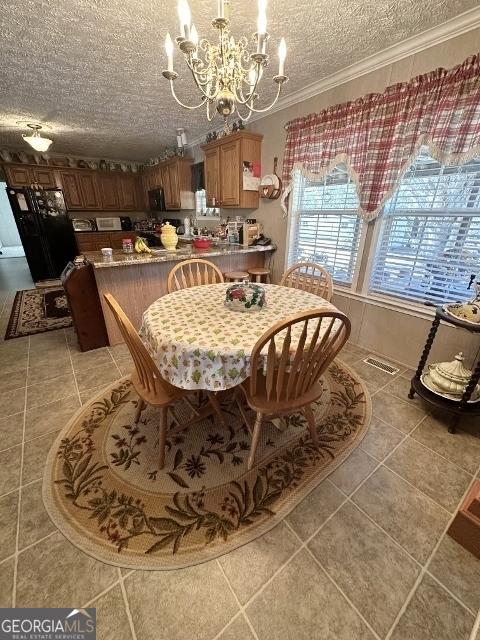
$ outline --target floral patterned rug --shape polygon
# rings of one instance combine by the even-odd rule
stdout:
[[[371,417],[370,397],[360,379],[341,362],[335,361],[322,379],[323,394],[314,406],[320,444],[317,449],[310,438],[303,415],[293,414],[280,429],[272,423],[265,423],[253,470],[246,470],[250,437],[229,391],[221,401],[228,428],[209,418],[185,429],[172,428],[168,437],[165,469],[158,470],[158,412],[149,406],[143,412],[137,426],[133,420],[138,398],[128,377],[111,385],[79,411],[63,429],[48,456],[43,485],[44,503],[53,522],[72,543],[88,554],[107,563],[135,569],[173,569],[200,563],[226,553],[264,534],[282,519],[356,448],[365,434]],[[182,401],[175,408],[181,419],[188,419],[191,409]]]
[[[65,293],[63,288],[57,288],[36,289],[17,291],[13,305],[5,336],[5,340],[72,326],[72,320]]]

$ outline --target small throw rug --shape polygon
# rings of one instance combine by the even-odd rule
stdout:
[[[303,415],[295,414],[288,418],[286,428],[279,429],[271,423],[265,423],[252,471],[247,470],[250,435],[231,396],[224,399],[222,405],[228,428],[208,418],[182,431],[177,428],[167,439],[167,453],[164,470],[158,470],[158,411],[150,407],[145,408],[137,426],[133,423],[138,397],[128,377],[114,383],[84,406],[61,431],[48,456],[43,483],[43,497],[46,508],[53,522],[70,541],[86,553],[109,564],[143,570],[181,568],[206,561],[228,552],[257,538],[272,528],[290,512],[357,447],[365,434],[371,417],[370,397],[361,380],[342,363],[335,361],[323,378],[323,394],[314,407],[320,444],[317,449],[311,441]],[[175,408],[181,419],[187,419],[191,412],[183,400]]]
[[[66,297],[63,288],[51,288],[47,289],[37,289],[17,291],[6,332],[5,339],[11,339],[72,326],[72,321]]]

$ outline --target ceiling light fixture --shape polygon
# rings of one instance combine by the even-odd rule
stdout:
[[[202,98],[199,104],[192,106],[187,105],[180,101],[176,95],[173,82],[179,77],[173,66],[174,44],[168,32],[165,40],[168,68],[161,73],[169,81],[172,94],[179,105],[190,110],[199,108],[206,104],[207,117],[210,122],[215,115],[214,103],[218,113],[226,119],[236,111],[239,117],[246,122],[253,113],[263,113],[272,108],[278,100],[283,84],[289,79],[285,74],[286,45],[283,37],[278,50],[279,65],[277,74],[272,79],[278,85],[276,95],[272,103],[266,108],[256,108],[255,103],[259,97],[257,90],[265,68],[269,62],[267,51],[268,39],[266,9],[267,0],[258,0],[257,32],[251,38],[257,43],[256,52],[248,53],[248,38],[243,36],[237,41],[230,35],[229,0],[218,0],[218,15],[211,23],[219,32],[219,40],[217,45],[205,39],[199,39],[198,33],[191,19],[190,9],[187,0],[178,0],[178,11],[180,22],[180,36],[176,37],[176,42],[185,59],[188,68],[192,73],[196,86],[200,90]],[[203,61],[199,56],[203,52]],[[246,114],[240,113],[246,108]]]
[[[44,137],[40,136],[40,130],[43,128],[42,125],[34,123],[27,123],[26,126],[33,130],[31,134],[22,134],[23,139],[32,147],[37,151],[42,152],[46,152],[52,143],[51,139]]]

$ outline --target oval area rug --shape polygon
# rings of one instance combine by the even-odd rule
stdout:
[[[303,415],[295,414],[287,418],[287,427],[281,430],[271,423],[265,423],[252,471],[246,469],[250,435],[230,397],[222,403],[228,428],[208,419],[168,435],[166,462],[163,471],[158,471],[158,411],[148,406],[143,412],[138,426],[133,423],[138,397],[128,377],[114,383],[81,408],[60,433],[48,456],[43,483],[43,498],[48,513],[59,530],[78,548],[104,562],[127,568],[148,570],[174,569],[201,563],[224,554],[264,534],[285,517],[356,448],[365,434],[371,417],[371,404],[368,392],[356,374],[339,361],[334,361],[322,379],[323,395],[313,406],[320,444],[316,449],[310,438]],[[174,408],[181,419],[188,419],[191,410],[181,402]]]

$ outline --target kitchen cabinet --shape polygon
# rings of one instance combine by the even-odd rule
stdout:
[[[78,178],[81,194],[83,204],[83,208],[89,210],[97,210],[101,209],[101,205],[96,181],[96,177],[95,173],[85,172],[78,173]]]
[[[260,164],[261,160],[261,143],[264,136],[246,131],[241,131],[221,138],[202,146],[205,157],[205,184],[207,203],[209,207],[215,206],[253,209],[259,206],[259,190],[252,191],[243,189],[243,176],[244,162]]]
[[[76,232],[75,235],[79,252],[82,253],[94,251],[99,251],[103,248],[109,247],[115,249],[122,249],[122,240],[128,238],[135,242],[136,237],[137,237],[135,232],[120,231],[114,232]]]
[[[137,210],[137,195],[136,180],[134,175],[127,174],[120,176],[118,193],[119,201],[119,208],[122,210]]]
[[[116,174],[104,172],[106,173],[99,173],[97,179],[99,187],[101,206],[102,210],[118,210],[120,206],[119,199],[119,184],[121,176],[117,176]]]
[[[165,204],[167,210],[195,209],[195,203],[192,187],[191,168],[193,163],[193,159],[185,157],[173,157],[154,166],[144,168],[143,179],[146,200],[148,201],[148,191],[155,188],[162,187],[164,192]]]
[[[85,208],[80,185],[80,181],[78,172],[72,171],[60,171],[60,176],[66,205],[68,210],[81,210]]]
[[[13,187],[30,187],[33,183],[38,184],[45,188],[54,188],[59,186],[59,181],[55,172],[52,168],[44,167],[23,165],[5,164],[4,167],[7,185]]]

